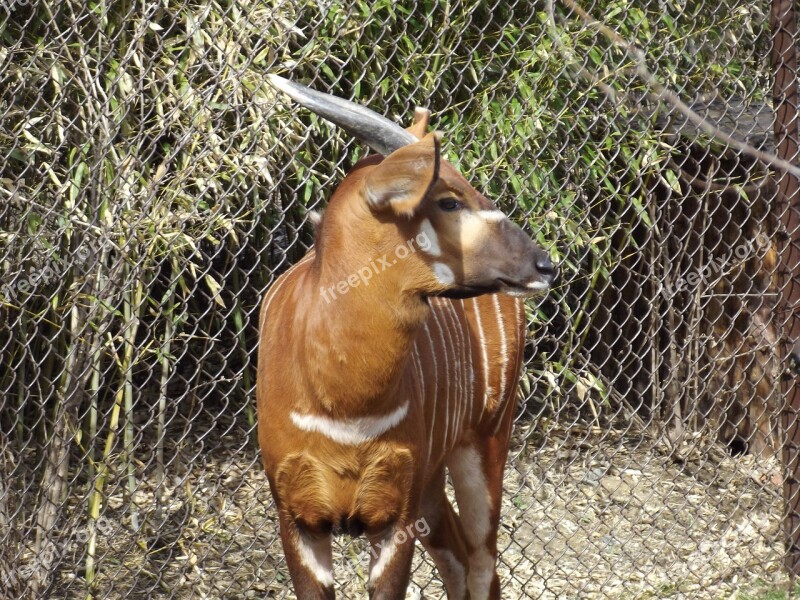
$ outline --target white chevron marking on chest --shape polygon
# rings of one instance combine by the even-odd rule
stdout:
[[[319,433],[338,443],[346,445],[358,445],[375,439],[396,426],[405,418],[408,412],[409,404],[407,400],[400,406],[386,415],[344,419],[333,419],[323,416],[303,414],[293,411],[290,416],[295,426],[303,431]]]

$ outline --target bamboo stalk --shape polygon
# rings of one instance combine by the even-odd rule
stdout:
[[[97,540],[96,531],[96,522],[99,517],[101,498],[96,487],[98,476],[96,461],[95,445],[97,440],[98,408],[101,380],[101,339],[97,334],[91,357],[90,404],[88,418],[88,442],[89,452],[87,456],[89,463],[89,480],[93,486],[88,496],[87,509],[88,513],[86,559],[85,564],[86,572],[87,600],[91,599],[96,575],[95,569]],[[95,283],[97,291],[106,289],[107,281],[103,273],[108,257],[108,248],[104,247],[101,253]],[[102,310],[101,317],[97,319],[95,332],[101,331],[102,324],[111,316],[102,303],[98,303],[98,310]]]
[[[249,399],[252,389],[252,385],[250,373],[250,358],[247,347],[244,332],[244,324],[243,311],[241,303],[241,290],[239,274],[239,270],[234,267],[233,272],[234,299],[233,317],[234,325],[236,329],[237,340],[241,353],[243,368],[242,379],[243,377],[243,392],[242,396],[246,406],[246,412],[251,432],[255,442],[255,427],[256,419],[253,404]]]
[[[95,523],[100,514],[105,485],[109,477],[112,460],[112,454],[117,438],[117,433],[120,427],[120,417],[124,408],[127,421],[125,425],[126,431],[130,428],[130,434],[123,433],[123,450],[121,459],[127,475],[127,489],[131,495],[131,523],[133,528],[138,529],[138,514],[132,499],[132,495],[135,490],[135,476],[131,487],[132,466],[130,462],[133,456],[131,411],[132,387],[132,370],[135,347],[134,343],[139,323],[137,311],[141,309],[142,285],[138,280],[133,295],[133,305],[138,310],[134,311],[131,305],[132,295],[129,288],[123,292],[125,330],[123,334],[124,348],[121,358],[116,352],[114,356],[122,381],[115,393],[114,402],[109,419],[108,433],[106,437],[102,458],[98,466],[93,492],[90,497],[90,505],[89,510],[91,523]],[[96,534],[92,529],[89,542],[92,558],[96,550]],[[86,564],[92,566],[92,583],[96,575],[94,557]],[[107,333],[109,350],[115,346],[111,334]],[[126,264],[122,270],[123,274],[129,274],[129,269]],[[87,581],[90,576],[87,570]]]
[[[133,458],[134,454],[133,439],[133,360],[136,336],[139,324],[139,311],[142,307],[143,287],[141,280],[136,276],[133,293],[129,289],[124,293],[125,300],[123,309],[126,327],[123,336],[125,347],[125,360],[123,373],[124,381],[125,422],[123,437],[123,461],[127,474],[127,487],[130,499],[131,515],[131,526],[134,531],[139,531],[139,518],[134,496],[137,486]]]
[[[163,498],[165,478],[164,447],[165,437],[165,426],[167,402],[167,385],[169,380],[170,370],[171,345],[174,333],[173,325],[175,304],[175,293],[179,279],[175,277],[167,293],[168,295],[164,337],[161,353],[161,375],[157,422],[156,471],[156,494],[157,502],[155,516],[156,522],[159,527],[163,521]],[[179,273],[177,260],[171,260],[174,274]]]
[[[16,587],[15,583],[17,576],[16,569],[14,565],[14,539],[15,537],[10,516],[8,501],[9,497],[9,491],[4,482],[9,481],[9,477],[6,465],[6,456],[0,447],[0,538],[6,541],[5,547],[0,550],[0,590]]]
[[[79,392],[77,384],[77,368],[79,364],[81,321],[78,308],[74,305],[70,311],[70,340],[69,349],[61,380],[57,393],[57,401],[53,417],[53,429],[50,439],[42,482],[42,500],[38,510],[35,548],[37,559],[31,579],[31,586],[34,593],[38,594],[46,584],[48,576],[52,573],[58,550],[54,541],[50,537],[56,523],[66,489],[66,476],[69,466],[69,455],[70,431],[74,425],[74,412],[79,402]]]

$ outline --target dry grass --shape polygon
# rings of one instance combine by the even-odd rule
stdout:
[[[554,429],[535,443],[518,438],[512,449],[515,458],[507,472],[500,540],[500,570],[505,598],[669,598],[728,599],[764,585],[785,585],[781,571],[780,494],[772,479],[777,465],[770,461],[757,462],[752,456],[733,457],[697,437],[695,448],[686,448],[678,462],[647,436],[595,429],[565,431]],[[97,598],[291,598],[266,479],[253,448],[240,452],[242,440],[233,437],[205,441],[214,448],[193,459],[194,441],[176,445],[160,522],[156,520],[155,477],[145,469],[138,478],[134,500],[144,521],[142,532],[132,532],[121,482],[109,482],[110,494],[105,515],[116,527],[98,539]],[[369,555],[363,541],[337,540],[335,560],[340,598],[364,598],[364,581]],[[417,554],[409,597],[444,598],[444,591],[429,560],[420,548]],[[76,542],[66,550],[61,566],[59,597],[81,598],[81,546]],[[80,530],[81,506],[74,506],[75,530]]]

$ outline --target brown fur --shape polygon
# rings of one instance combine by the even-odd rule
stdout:
[[[465,562],[478,548],[467,548],[458,519],[443,494],[443,472],[451,450],[468,445],[480,453],[493,509],[487,547],[494,557],[502,481],[525,334],[523,302],[509,297],[483,296],[464,301],[433,298],[438,294],[478,295],[497,287],[551,279],[536,270],[545,255],[511,223],[484,221],[476,212],[493,208],[451,165],[440,160],[440,136],[432,133],[386,157],[369,157],[355,167],[333,195],[319,228],[315,250],[281,277],[266,295],[262,309],[257,393],[259,437],[263,460],[281,515],[282,537],[293,582],[310,597],[330,597],[332,592],[315,580],[315,570],[303,561],[301,533],[325,540],[333,531],[365,532],[372,543],[392,538],[393,532],[407,531],[420,516],[422,497],[441,497],[426,514],[432,523],[431,541]],[[380,419],[407,403],[407,412],[400,422],[370,441],[349,444],[330,438],[326,431],[308,431],[297,426],[291,415],[309,415],[347,424],[356,419]],[[399,543],[379,576],[369,582],[372,597],[402,598],[407,585],[414,537]],[[353,276],[382,257],[396,257],[396,249],[417,239],[424,221],[435,231],[440,253],[427,255],[420,247],[359,284]],[[465,206],[461,215],[444,212],[437,203],[440,198],[455,198]],[[412,130],[419,138],[427,125],[427,114],[419,113]],[[444,281],[436,275],[434,265],[443,265],[453,273],[454,282]],[[499,584],[493,583],[491,598],[499,598]]]

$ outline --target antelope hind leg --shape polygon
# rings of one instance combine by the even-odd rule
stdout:
[[[497,535],[499,526],[504,466],[508,451],[508,435],[501,435],[473,442],[455,450],[447,463],[452,477],[469,553],[468,589],[472,600],[500,600],[500,582],[496,571],[497,549]]]
[[[468,561],[468,552],[463,527],[459,517],[455,512],[445,493],[445,481],[444,466],[432,479],[423,495],[421,511],[425,531],[418,531],[418,536],[423,545],[434,561],[447,593],[448,600],[469,600],[469,594],[467,587]]]

